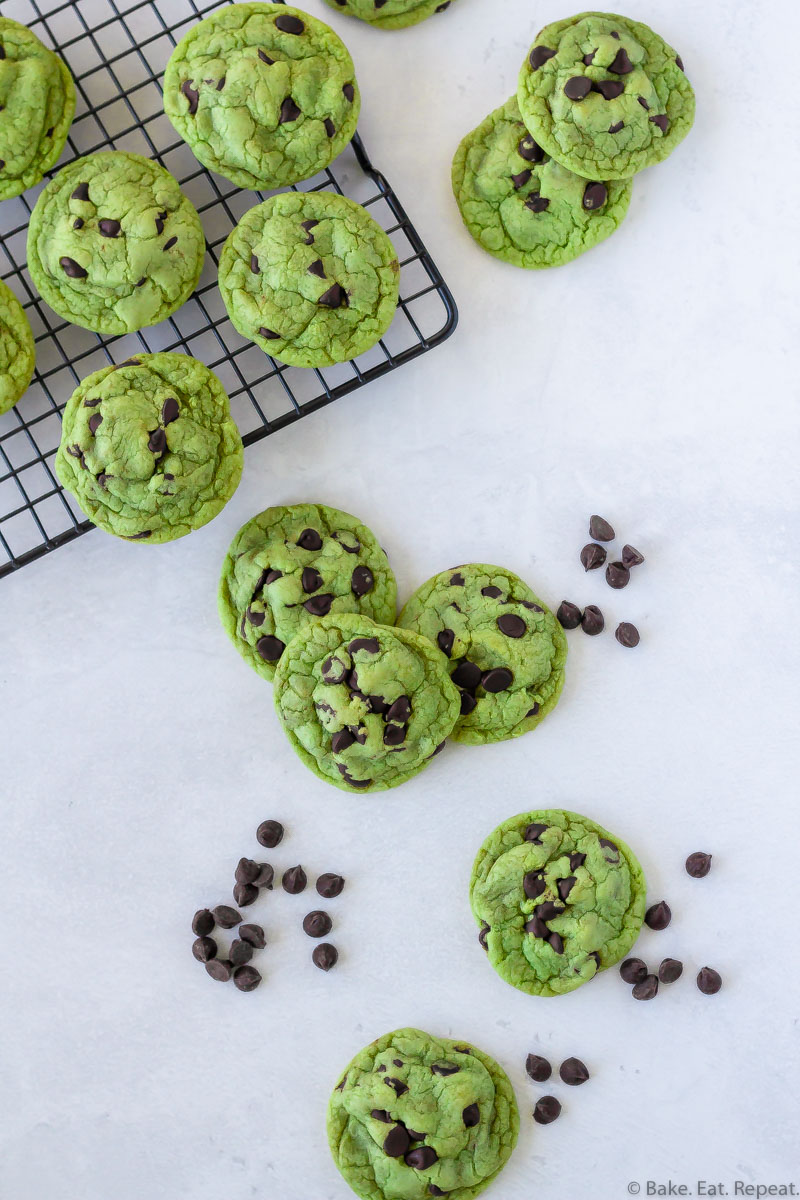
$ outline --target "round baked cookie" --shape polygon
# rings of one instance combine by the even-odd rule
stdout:
[[[61,58],[45,46],[33,32],[10,18],[0,17],[0,200],[18,195],[41,180],[46,172],[55,165],[63,149],[75,112],[75,89],[71,74]]]
[[[57,475],[90,519],[107,532],[130,540],[160,543],[176,539],[207,523],[220,512],[238,486],[244,461],[240,434],[230,415],[228,398],[218,379],[207,367],[185,354],[161,352],[140,355],[118,366],[105,367],[84,379],[67,402],[63,417],[62,436],[56,459]]]
[[[14,406],[25,392],[30,382],[35,364],[35,349],[32,331],[23,309],[15,294],[0,280],[0,415]]]
[[[237,533],[224,560],[218,596],[220,617],[226,632],[241,655],[261,676],[271,680],[286,645],[306,622],[332,613],[359,612],[385,625],[394,625],[396,613],[396,582],[388,560],[371,530],[352,515],[324,505],[307,503],[269,508],[248,521]]]
[[[631,192],[631,181],[592,182],[577,176],[547,155],[528,132],[521,118],[516,96],[511,98],[464,138],[456,152],[452,168],[453,189],[465,225],[479,246],[498,258],[524,268],[543,268],[565,264],[611,235],[627,213]]]
[[[573,990],[623,959],[638,937],[645,911],[645,882],[640,864],[626,844],[587,818],[571,811],[543,810],[521,814],[504,822],[484,841],[474,863],[470,886],[470,902],[474,916],[480,927],[479,940],[496,972],[507,982],[530,995],[556,996]]]
[[[429,638],[446,655],[451,679],[459,688],[461,713],[451,737],[457,742],[484,744],[517,737],[535,728],[556,705],[563,686],[567,644],[563,629],[548,608],[516,574],[503,568],[485,564],[468,564],[439,573],[416,590],[403,609],[397,625]]]
[[[444,656],[425,638],[411,632],[378,624],[362,614],[335,613],[304,625],[284,650],[274,674],[275,702],[279,718],[296,753],[318,777],[346,791],[373,792],[397,786],[421,771],[449,737],[459,712],[459,694],[449,680]]]
[[[520,71],[517,97],[524,122],[539,145],[565,167],[589,179],[601,181],[629,178],[645,167],[664,160],[687,134],[694,120],[695,98],[679,55],[646,25],[615,13],[587,12],[543,27]]]
[[[28,267],[38,291],[53,310],[68,321],[106,335],[124,334],[163,321],[185,302],[196,287],[203,267],[205,240],[198,214],[171,174],[156,163],[140,155],[119,151],[105,151],[86,156],[68,164],[49,182],[39,196],[31,217],[27,239]]]
[[[221,8],[188,31],[172,53],[164,77],[165,113],[201,163],[243,188],[276,188],[305,179],[325,168],[349,143],[357,126],[360,98],[352,59],[338,35],[324,23],[299,9],[282,4],[243,3]]]
[[[444,12],[453,0],[324,0],[330,7],[350,16],[356,17],[378,28],[389,29],[405,28],[416,24],[436,13]]]
[[[409,1028],[388,1033],[360,1051],[348,1066],[329,1103],[327,1124],[329,1144],[336,1166],[360,1200],[425,1200],[446,1195],[450,1200],[470,1200],[484,1190],[500,1172],[513,1152],[519,1131],[519,1115],[512,1084],[497,1062],[470,1044],[432,1036],[417,1029]]]
[[[355,358],[373,346],[388,329],[396,310],[399,291],[399,269],[396,252],[388,236],[361,206],[346,197],[329,192],[291,192],[279,194],[249,210],[229,234],[220,257],[219,286],[229,315],[236,329],[274,358],[294,366],[321,367]]]

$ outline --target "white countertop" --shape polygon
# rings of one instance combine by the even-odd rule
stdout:
[[[679,47],[698,95],[697,127],[668,162],[637,177],[629,218],[613,238],[569,267],[528,274],[484,256],[463,229],[449,191],[449,161],[458,139],[511,94],[522,55],[539,26],[570,11],[548,0],[459,0],[449,13],[404,34],[381,34],[306,0],[348,39],[363,89],[362,135],[426,239],[461,308],[457,333],[437,351],[249,449],[241,489],[214,524],[174,545],[142,549],[93,533],[0,583],[3,819],[0,841],[0,901],[3,913],[1,1200],[348,1200],[324,1143],[324,1106],[348,1059],[370,1039],[405,1023],[473,1042],[502,1062],[516,1086],[523,1122],[518,1150],[490,1194],[494,1200],[623,1200],[630,1182],[707,1182],[800,1185],[797,1156],[798,1028],[796,720],[798,659],[797,338],[797,166],[788,153],[799,124],[794,70],[781,51],[800,39],[797,6],[789,0],[632,0],[627,9]],[[610,628],[600,639],[573,632],[562,704],[534,735],[485,749],[452,746],[421,776],[390,794],[352,798],[316,780],[293,756],[271,711],[271,691],[234,653],[217,622],[215,592],[219,563],[236,528],[261,507],[313,498],[356,512],[381,535],[405,596],[432,573],[464,560],[495,560],[521,573],[554,607],[563,598],[602,605]],[[465,895],[474,851],[497,822],[528,807],[574,806],[629,841],[643,861],[651,900],[668,898],[675,916],[667,932],[644,931],[636,951],[654,965],[668,955],[685,960],[686,975],[648,1004],[634,1002],[614,969],[566,998],[537,1001],[505,985],[483,960]],[[258,851],[253,831],[266,816],[283,820],[289,833],[270,862],[344,873],[347,890],[330,905],[341,963],[328,976],[314,968],[299,922],[318,897],[273,893],[246,914],[267,927],[263,986],[249,996],[211,982],[190,954],[192,911],[226,899],[237,858]],[[577,563],[590,512],[603,513],[648,559],[618,594]],[[582,1089],[533,1085],[523,1074],[527,1052],[584,1058],[593,1076]],[[550,1089],[565,1102],[562,1119],[543,1129],[530,1120],[534,1099]],[[691,881],[682,862],[696,848],[714,853],[711,876]],[[706,963],[722,972],[723,992],[702,997],[692,977]],[[623,651],[611,632],[621,618],[641,627],[641,647]]]

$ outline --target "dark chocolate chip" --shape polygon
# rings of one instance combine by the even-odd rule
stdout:
[[[312,953],[312,960],[317,967],[326,972],[334,966],[338,960],[338,952],[332,944],[328,943],[322,943],[315,947]],[[398,1095],[401,1094],[398,1090]]]
[[[513,682],[513,673],[507,668],[495,668],[483,674],[481,682],[485,691],[494,694],[502,692],[508,689]]]
[[[511,175],[511,180],[515,190],[519,190],[529,182],[532,176],[532,172],[530,169],[526,169],[521,172]]]
[[[532,50],[529,57],[530,66],[533,70],[537,70],[547,61],[555,56],[556,51],[546,46],[535,46]]]
[[[541,834],[547,830],[548,825],[539,823],[530,823],[526,828],[523,836],[524,840],[537,845],[541,845]]]
[[[658,969],[658,976],[660,981],[667,984],[674,982],[683,974],[683,964],[678,960],[671,958],[665,958],[661,963]]]
[[[536,908],[535,912],[542,920],[546,922],[562,914],[565,910],[564,906],[556,904],[554,901],[548,900],[543,902]]]
[[[640,958],[627,958],[620,966],[619,971],[620,975],[625,982],[629,984],[637,984],[642,982],[646,978],[648,973],[646,964]]]
[[[87,424],[89,431],[92,435],[95,435],[97,430],[104,420],[100,413],[94,413],[88,420]]]
[[[205,908],[196,912],[193,918],[191,927],[193,932],[200,937],[204,937],[210,934],[214,928],[215,922],[213,915],[209,909]]]
[[[604,618],[600,609],[594,605],[589,605],[585,610],[581,619],[581,626],[584,632],[592,636],[598,635],[603,631],[605,624]]]
[[[301,577],[301,585],[305,593],[311,593],[319,589],[323,583],[322,577],[316,569],[311,567],[307,567],[303,569]]]
[[[535,899],[542,895],[546,889],[546,882],[541,871],[537,870],[526,873],[523,879],[523,889],[526,896],[531,899]]]
[[[520,617],[514,614],[506,613],[497,618],[496,623],[501,633],[510,638],[514,639],[518,639],[524,636],[527,631],[527,626],[524,620]]]
[[[192,116],[197,112],[199,97],[199,92],[191,86],[191,82],[188,79],[181,84],[180,91],[184,94],[188,101],[189,107],[189,112]]]
[[[295,35],[299,35],[303,33],[305,29],[305,25],[303,21],[294,16],[288,15],[281,15],[275,18],[275,26],[283,32]]]
[[[635,984],[632,990],[633,997],[638,1000],[649,1000],[655,997],[658,991],[659,983],[657,976],[654,974],[646,974],[644,978]]]
[[[273,340],[280,339],[281,335],[275,331],[272,330],[265,327],[260,327],[257,331],[259,335],[268,340]]]
[[[616,590],[620,590],[627,586],[630,580],[630,572],[619,560],[608,564],[605,574],[607,583]]]
[[[411,715],[412,707],[409,698],[405,695],[398,697],[385,713],[385,721],[390,722],[405,723]]]
[[[388,1157],[397,1158],[403,1157],[409,1149],[411,1144],[411,1140],[407,1131],[403,1125],[398,1124],[391,1129],[384,1140],[383,1145],[383,1151]]]
[[[609,126],[608,133],[611,134],[615,134],[621,131],[624,127],[624,121],[619,121]]]
[[[644,918],[645,922],[651,929],[659,931],[665,929],[669,924],[671,920],[671,911],[668,905],[665,901],[660,901],[648,908]]]
[[[431,1066],[431,1072],[436,1075],[444,1077],[447,1077],[459,1072],[461,1068],[458,1065],[446,1063],[444,1064],[435,1064]]]
[[[84,225],[84,222],[82,218],[76,218],[73,223],[73,228],[77,230],[81,229]]]
[[[406,1153],[404,1159],[405,1163],[410,1167],[417,1170],[427,1170],[438,1161],[438,1155],[430,1146],[420,1146]]]
[[[450,586],[465,587],[465,580],[463,575],[460,572],[456,572],[451,575],[449,582]]]
[[[645,98],[641,96],[637,96],[638,102],[645,110],[649,110],[649,105]]]
[[[533,1118],[538,1124],[545,1125],[550,1124],[558,1118],[561,1112],[561,1104],[554,1096],[544,1096],[539,1099],[536,1104],[533,1111]]]
[[[612,100],[617,98],[624,92],[624,84],[618,81],[606,80],[593,83],[593,89],[601,95],[607,100]]]
[[[378,654],[380,651],[380,644],[376,638],[363,637],[355,639],[349,643],[348,650],[352,655],[360,651],[372,654]]]
[[[525,207],[529,210],[537,214],[546,211],[550,202],[549,198],[543,197],[537,192],[528,197],[525,202]]]
[[[322,539],[318,531],[311,528],[306,528],[301,533],[297,540],[297,545],[306,550],[313,551],[317,551],[321,549],[323,544]]]
[[[98,229],[102,236],[110,238],[115,238],[119,235],[121,228],[121,224],[118,220],[112,219],[102,219],[98,221]]]
[[[626,544],[623,548],[621,557],[623,565],[630,570],[633,567],[641,564],[645,561],[643,555],[630,544]]]
[[[588,66],[592,64],[596,54],[597,50],[596,49],[588,53],[583,56],[583,63]]]
[[[526,134],[520,141],[517,148],[519,155],[526,161],[537,163],[543,161],[544,157],[544,151],[533,138],[530,134]]]
[[[356,739],[349,729],[343,729],[334,733],[331,739],[331,750],[333,754],[340,754],[354,744]]]
[[[273,820],[265,820],[258,827],[256,834],[256,838],[261,845],[267,848],[274,848],[280,843],[284,835],[284,827],[280,822]]]
[[[334,656],[330,656],[324,660],[322,667],[322,677],[325,682],[329,684],[338,684],[344,682],[348,673],[347,668],[343,662]]]
[[[559,1076],[565,1084],[572,1086],[579,1086],[588,1080],[590,1076],[587,1068],[581,1060],[575,1057],[571,1057],[563,1061],[559,1069]]]
[[[628,622],[621,622],[618,626],[615,632],[615,638],[623,647],[630,648],[634,648],[639,644],[640,638],[639,632],[635,626]]]
[[[88,273],[84,268],[73,259],[67,256],[62,256],[59,260],[59,264],[69,278],[86,278]]]
[[[283,101],[281,105],[279,119],[279,124],[289,123],[298,119],[301,115],[301,110],[291,96],[287,96]]]
[[[590,519],[589,526],[589,533],[591,538],[596,541],[606,542],[614,540],[615,536],[615,532],[612,526],[603,518],[597,515],[593,515]]]
[[[282,886],[285,891],[290,894],[299,894],[304,890],[307,884],[307,876],[301,865],[297,865],[284,872],[282,878]]]
[[[301,222],[301,227],[306,230],[307,236],[305,240],[306,245],[310,245],[314,243],[314,238],[310,231],[314,227],[319,224],[319,220],[310,219]]]
[[[584,190],[582,204],[584,209],[591,211],[595,210],[603,206],[607,200],[607,190],[605,184],[598,182],[592,182],[587,184]],[[603,538],[599,540],[612,540],[608,538]]]
[[[235,909],[226,905],[218,905],[213,910],[213,914],[218,925],[224,929],[229,929],[241,923],[241,914]]]
[[[249,962],[253,956],[254,950],[252,943],[245,939],[237,938],[232,941],[230,948],[229,955],[231,963],[235,966],[241,966]]]
[[[241,857],[235,870],[235,878],[236,882],[246,884],[253,883],[259,873],[260,869],[260,865],[251,858]]]
[[[177,237],[172,237],[164,244],[163,249],[165,251],[170,249],[177,244]]]
[[[394,1077],[387,1076],[383,1082],[393,1089],[398,1097],[404,1094],[409,1090],[406,1084]]]
[[[635,69],[624,47],[620,47],[614,59],[607,69],[614,74],[623,75],[630,73]]]
[[[275,60],[268,56],[262,49],[258,49],[258,55],[259,59],[268,65],[274,65]]]
[[[268,890],[272,890],[274,878],[274,868],[268,863],[258,863],[259,870],[252,882],[258,888],[265,888]]]
[[[87,182],[81,182],[71,194],[71,198],[82,201],[89,201],[89,186]]]
[[[333,898],[338,896],[342,891],[346,882],[343,877],[334,873],[325,873],[318,878],[316,884],[316,889],[319,895],[325,898]]]
[[[250,965],[244,965],[236,968],[233,975],[234,984],[239,991],[248,992],[255,990],[261,982],[262,977],[259,971]]]
[[[281,656],[285,648],[285,644],[279,639],[273,635],[269,635],[258,639],[255,648],[261,658],[268,662],[276,662]]]
[[[351,579],[351,589],[353,594],[360,597],[371,591],[374,585],[374,576],[369,568],[361,565],[354,568]]]
[[[662,133],[666,134],[669,124],[669,118],[664,114],[649,117],[650,122],[657,126],[661,131]]]
[[[263,949],[266,944],[266,940],[263,928],[256,924],[246,923],[241,925],[238,930],[239,937],[244,941],[249,942],[255,949]]]
[[[549,1079],[552,1073],[552,1067],[548,1060],[541,1056],[533,1054],[528,1054],[526,1061],[526,1071],[530,1078],[536,1082],[544,1082]]]
[[[688,856],[685,863],[685,867],[687,874],[694,878],[700,878],[705,877],[710,872],[711,866],[712,855],[702,852],[694,852]]]
[[[330,916],[322,910],[315,910],[308,913],[303,920],[302,926],[305,933],[312,938],[318,938],[326,936],[332,930],[332,921]]]
[[[164,429],[159,427],[153,431],[150,435],[148,443],[148,448],[153,454],[161,456],[165,453],[167,446],[167,441]]]
[[[595,543],[589,543],[582,548],[580,555],[580,561],[586,571],[595,570],[605,563],[607,553],[605,548]]]
[[[466,691],[462,691],[460,697],[460,711],[461,715],[469,715],[477,706],[477,701],[473,695]]]
[[[703,967],[698,973],[696,981],[698,989],[704,994],[709,995],[716,994],[720,989],[722,985],[722,981],[718,972],[712,968],[708,967]]]
[[[384,745],[396,747],[402,745],[406,739],[407,731],[405,725],[387,724],[384,729],[383,739]]]
[[[312,616],[324,616],[329,613],[334,599],[334,595],[327,593],[321,593],[304,602],[303,606]]]
[[[685,71],[684,65],[682,59],[680,55],[676,55],[675,61],[677,65],[681,71]]]
[[[321,259],[313,261],[307,269],[308,273],[312,274],[320,278],[325,278],[325,272],[323,263]]]
[[[586,859],[586,854],[581,852],[571,852],[569,859],[570,870],[574,871],[584,864]]]
[[[563,901],[566,901],[569,894],[577,881],[574,877],[568,877],[557,880],[557,890],[560,897]]]
[[[162,406],[161,421],[163,425],[168,425],[178,419],[180,411],[178,401],[173,397],[169,397],[164,402]]]
[[[488,947],[486,939],[486,935],[490,932],[491,928],[485,921],[481,922],[482,927],[478,934],[478,940],[483,949],[488,952]]]
[[[259,260],[255,254],[251,254],[250,261],[250,269],[251,273],[257,274],[259,272],[260,268]]]
[[[227,982],[231,979],[232,973],[232,965],[229,960],[217,959],[213,959],[205,964],[206,971],[212,979],[221,982]]]
[[[352,103],[355,97],[355,91],[353,83],[348,82],[343,85],[342,90],[343,94],[348,101]]]
[[[334,309],[348,305],[348,299],[346,291],[336,282],[317,300],[317,304]]]
[[[615,855],[619,856],[619,848],[614,842],[609,839],[603,837],[599,837],[598,842],[601,848],[608,849]],[[606,861],[616,861],[607,858]]]
[[[551,932],[547,940],[555,952],[562,955],[564,951],[564,944],[561,935],[556,932]]]
[[[193,955],[198,961],[203,962],[209,961],[215,957],[217,953],[217,946],[215,941],[211,938],[207,936],[198,936],[192,944],[192,951]]]
[[[393,1123],[393,1119],[386,1110],[374,1109],[371,1112],[372,1119],[379,1121],[382,1123],[389,1124]]]
[[[334,123],[330,117],[326,117],[323,122],[323,126],[328,137],[331,138],[335,136],[336,128]]]
[[[556,614],[558,620],[562,627],[566,629],[575,629],[581,624],[582,614],[581,610],[574,604],[566,600],[561,602]]]
[[[442,629],[437,636],[437,644],[444,654],[449,657],[452,651],[455,639],[455,635],[453,631],[449,629]]]
[[[463,659],[458,664],[451,676],[453,683],[458,687],[469,690],[473,690],[477,688],[481,682],[482,674],[481,669],[474,663],[467,659]]]
[[[592,82],[587,76],[573,76],[568,80],[564,86],[564,92],[568,99],[575,101],[581,101],[586,98],[592,89]]]
[[[233,896],[235,903],[241,907],[246,907],[254,903],[258,897],[259,889],[254,884],[236,882],[234,886],[233,891]]]

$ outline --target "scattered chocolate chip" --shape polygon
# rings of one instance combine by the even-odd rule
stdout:
[[[348,297],[346,292],[339,283],[335,283],[317,300],[317,304],[334,309],[348,305]]]
[[[420,1146],[406,1153],[404,1159],[405,1163],[410,1167],[417,1170],[427,1170],[438,1161],[438,1155],[430,1146]]]
[[[274,878],[274,869],[269,863],[260,863],[258,873],[252,882],[255,887],[272,890]]]
[[[265,820],[258,827],[256,833],[256,838],[261,845],[267,848],[274,848],[280,843],[284,835],[284,827],[280,822],[273,820]]]
[[[217,959],[213,959],[205,964],[206,971],[212,979],[221,982],[227,982],[231,979],[232,973],[232,965],[229,960]]]
[[[249,992],[255,990],[259,985],[262,979],[260,972],[255,968],[249,965],[238,966],[234,971],[233,976],[234,984],[236,988],[244,992]]]
[[[630,544],[626,544],[623,548],[621,557],[623,565],[629,570],[635,566],[642,564],[645,560],[643,555]]]
[[[207,936],[198,936],[192,944],[192,951],[193,955],[198,961],[203,962],[209,961],[215,957],[217,953],[217,946],[214,940]]]
[[[533,1118],[538,1124],[545,1125],[550,1124],[558,1118],[561,1112],[561,1104],[554,1096],[544,1096],[537,1101],[533,1111]]]
[[[305,29],[304,22],[295,16],[287,15],[281,15],[275,18],[275,26],[283,32],[295,35],[299,35],[303,33]]]
[[[88,183],[82,181],[71,194],[71,198],[82,201],[89,201],[89,190]]]
[[[237,883],[249,884],[254,882],[260,871],[260,866],[252,859],[244,857],[239,860],[235,872],[235,879]]]
[[[565,910],[564,905],[559,905],[550,900],[545,900],[535,909],[536,913],[542,920],[546,922],[562,914]]]
[[[678,960],[670,958],[665,958],[661,963],[658,969],[658,977],[661,982],[666,984],[674,982],[683,974],[683,964]]]
[[[581,626],[584,632],[591,636],[595,636],[603,631],[605,624],[604,618],[600,609],[594,605],[589,605],[586,608],[581,619]]]
[[[711,868],[712,855],[702,852],[694,852],[688,856],[685,863],[685,867],[687,874],[694,878],[701,878],[707,876]]]
[[[251,942],[245,939],[236,938],[232,941],[229,953],[230,961],[235,966],[240,966],[249,962],[253,956],[254,948]]]
[[[649,117],[650,122],[657,126],[661,131],[662,133],[666,134],[669,124],[668,117],[664,114]]]
[[[605,80],[593,83],[593,89],[601,95],[607,100],[612,100],[618,98],[624,90],[624,86],[620,81]]]
[[[386,710],[385,715],[386,721],[405,723],[411,715],[412,709],[408,696],[402,695]]]
[[[526,1062],[526,1071],[530,1078],[536,1082],[542,1083],[549,1079],[552,1073],[552,1067],[548,1060],[541,1056],[530,1053],[527,1057]]]
[[[336,132],[336,128],[334,123],[330,117],[326,117],[323,122],[323,126],[328,137],[333,138]]]
[[[556,613],[557,618],[562,627],[566,629],[575,629],[581,624],[582,614],[581,610],[574,604],[568,601],[562,601]]]
[[[623,647],[630,648],[634,648],[639,644],[640,638],[639,632],[635,626],[628,622],[621,622],[618,626],[615,632],[615,638]]]
[[[293,895],[302,893],[307,884],[307,876],[301,865],[296,866],[288,869],[283,873],[282,880],[282,887],[288,893]]]
[[[722,981],[718,972],[712,968],[708,967],[703,967],[698,973],[696,981],[698,989],[704,994],[709,995],[715,994],[721,989]]]
[[[69,278],[86,278],[88,273],[84,268],[73,259],[67,256],[62,256],[59,260],[59,264]]]
[[[250,261],[250,271],[255,274],[259,273],[260,267],[259,260],[255,254],[251,254]]]
[[[513,682],[513,673],[507,668],[495,668],[485,673],[482,677],[481,683],[485,691],[494,694],[507,690]]]
[[[535,915],[524,924],[524,931],[530,933],[535,937],[542,940],[548,940],[550,932],[547,926],[539,916]]]
[[[229,929],[241,923],[241,914],[235,909],[226,905],[218,905],[213,910],[213,914],[218,925],[224,929]]]
[[[192,921],[192,931],[199,937],[205,937],[212,932],[215,926],[215,922],[213,914],[206,908],[196,911]]]
[[[619,560],[608,564],[605,574],[607,583],[616,590],[620,590],[627,586],[630,580],[630,572]]]
[[[315,938],[325,937],[332,930],[332,921],[330,915],[321,910],[314,910],[306,915],[303,921],[302,926],[305,933],[309,936]]]
[[[605,184],[598,182],[587,183],[584,192],[582,202],[583,208],[588,211],[592,211],[602,207],[607,202],[607,190]],[[599,540],[613,540],[610,538],[603,538]]]
[[[239,926],[238,933],[241,940],[248,942],[256,949],[263,949],[266,944],[266,940],[263,928],[256,924],[246,923]]]
[[[374,576],[369,568],[361,565],[354,568],[351,578],[351,589],[353,594],[360,597],[371,591],[374,585]]]
[[[591,538],[596,541],[607,542],[614,540],[615,536],[615,532],[612,526],[604,519],[598,515],[594,515],[590,518],[589,527],[589,533]]]
[[[638,1000],[649,1000],[655,997],[658,991],[659,983],[657,976],[654,974],[646,974],[643,980],[636,983],[632,990],[632,996]]]
[[[455,639],[455,635],[453,631],[449,629],[442,629],[437,636],[437,644],[444,654],[449,657],[452,651]]]
[[[587,1081],[590,1077],[588,1069],[582,1061],[575,1057],[571,1057],[563,1061],[559,1069],[559,1076],[565,1084],[572,1086],[578,1086]]]
[[[254,885],[247,883],[241,883],[237,882],[234,886],[233,891],[233,897],[236,904],[242,907],[246,907],[253,904],[258,897],[259,889]]]
[[[189,113],[192,115],[196,114],[198,108],[199,94],[198,90],[193,88],[190,81],[186,80],[181,84],[180,91],[186,96],[189,106]]]
[[[668,905],[665,901],[661,901],[647,908],[644,919],[646,924],[652,929],[658,931],[665,929],[669,924],[671,920],[671,911]]]
[[[625,982],[631,984],[637,984],[642,982],[646,978],[648,973],[646,964],[640,958],[627,958],[620,966],[619,971],[620,975]]]
[[[620,47],[614,59],[607,69],[612,73],[622,75],[627,74],[633,71],[634,67],[624,47]]]
[[[501,633],[510,638],[514,639],[518,639],[524,636],[527,631],[527,626],[524,620],[520,617],[514,614],[502,614],[496,621],[498,627]]]
[[[332,944],[328,943],[322,943],[315,947],[312,953],[312,961],[317,967],[326,972],[334,966],[338,960],[338,952]],[[398,1091],[398,1095],[402,1094]]]
[[[322,663],[322,677],[325,682],[329,684],[338,684],[344,682],[347,675],[347,668],[343,662],[334,656],[330,656]]]
[[[583,547],[580,553],[580,560],[586,572],[597,569],[605,563],[607,553],[605,548],[595,543],[589,543]]]
[[[388,1157],[397,1158],[403,1157],[410,1148],[411,1140],[407,1131],[403,1125],[398,1124],[391,1129],[384,1140],[383,1145],[383,1151]]]
[[[592,91],[592,81],[588,78],[584,76],[573,76],[568,80],[564,86],[564,93],[568,99],[575,101],[582,101]]]
[[[537,70],[547,61],[555,56],[556,51],[546,46],[535,46],[532,50],[529,57],[530,66],[533,70]]]
[[[431,1196],[438,1197],[443,1197],[447,1195],[447,1193],[434,1184],[429,1182],[428,1185],[428,1191]],[[450,0],[446,0],[448,1],[442,5],[436,11],[441,11],[448,7]]]

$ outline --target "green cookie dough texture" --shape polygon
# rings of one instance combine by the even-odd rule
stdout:
[[[270,508],[251,519],[237,533],[225,558],[219,589],[219,610],[224,629],[241,655],[261,676],[271,679],[284,648],[304,623],[331,613],[360,612],[382,624],[393,625],[396,614],[396,582],[386,556],[371,530],[356,518],[337,509],[308,503]]]
[[[239,431],[231,418],[228,398],[216,376],[201,363],[182,353],[143,354],[120,365],[103,368],[84,379],[66,404],[56,465],[57,475],[89,518],[104,531],[131,540],[161,543],[176,539],[207,523],[220,512],[238,486],[244,461]]]
[[[631,186],[630,181],[588,182],[551,159],[530,135],[521,119],[517,98],[513,97],[488,117],[462,141],[454,158],[452,172],[453,190],[466,227],[481,247],[500,259],[525,268],[540,268],[563,265],[612,234],[625,216],[630,202]]]
[[[624,958],[638,937],[645,911],[645,882],[640,865],[628,847],[592,821],[576,813],[559,810],[542,810],[522,814],[505,821],[484,841],[473,866],[470,888],[471,910],[481,928],[479,939],[493,967],[506,982],[531,995],[556,996],[573,990]]]
[[[436,13],[444,12],[450,6],[451,0],[393,0],[324,0],[330,7],[350,16],[356,17],[378,28],[391,29],[405,28],[416,24]]]
[[[248,211],[228,236],[219,262],[219,287],[234,327],[274,358],[294,366],[309,367],[327,366],[357,357],[373,346],[388,329],[396,310],[399,291],[399,268],[396,253],[388,236],[360,205],[345,197],[329,192],[288,192],[277,195]]]
[[[32,331],[21,305],[14,294],[4,283],[0,282],[0,415],[14,406],[27,389],[33,373],[35,362],[35,349]]]
[[[365,615],[337,612],[305,625],[285,649],[274,674],[275,700],[278,715],[296,753],[318,777],[346,791],[372,792],[398,786],[423,769],[449,736],[459,713],[459,694],[449,680],[445,657],[425,638],[408,631],[377,624]]]
[[[645,24],[612,13],[587,12],[548,25],[540,32],[519,74],[518,98],[523,120],[539,146],[565,167],[589,179],[603,181],[629,178],[645,167],[664,160],[687,134],[694,120],[695,98],[679,55]]]
[[[197,212],[172,176],[156,163],[140,155],[119,151],[108,151],[85,156],[66,165],[42,191],[31,216],[27,246],[29,271],[37,288],[50,307],[68,321],[106,335],[124,334],[163,321],[187,300],[197,285],[203,266],[206,242]]]
[[[361,104],[352,59],[338,35],[322,22],[299,9],[280,4],[242,3],[222,8],[191,29],[178,44],[168,63],[164,81],[165,113],[202,164],[243,188],[273,188],[295,183],[324,169],[353,138]]]
[[[451,1200],[470,1200],[484,1190],[505,1166],[516,1144],[519,1128],[519,1114],[511,1082],[497,1062],[470,1044],[434,1037],[412,1027],[389,1033],[366,1047],[352,1060],[331,1098],[328,1111],[328,1138],[334,1161],[349,1185],[362,1200],[423,1200],[446,1195]]]
[[[484,744],[517,737],[535,728],[556,705],[563,686],[567,646],[565,634],[555,617],[518,576],[503,568],[485,564],[468,564],[439,573],[420,587],[407,602],[397,624],[428,638],[447,656],[450,675],[461,696],[461,715],[451,736],[457,743]]]
[[[75,112],[75,87],[70,73],[63,60],[50,50],[26,27],[9,18],[0,17],[0,199],[13,197],[39,182],[47,171],[55,165],[64,146]]]

